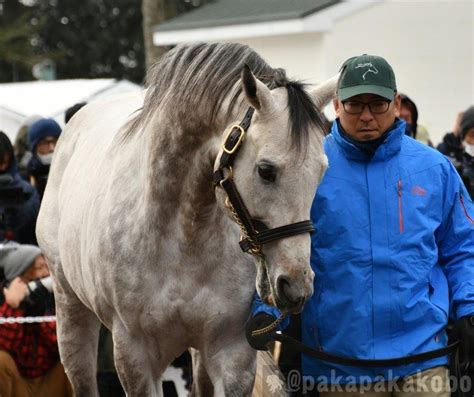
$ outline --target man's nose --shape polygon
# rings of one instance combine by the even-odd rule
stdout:
[[[369,121],[373,119],[373,117],[372,113],[371,113],[368,105],[366,104],[363,109],[362,113],[360,115],[360,119],[363,121]]]

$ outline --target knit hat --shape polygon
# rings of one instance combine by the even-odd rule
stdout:
[[[31,266],[36,258],[42,253],[39,247],[32,245],[16,245],[4,249],[0,255],[0,264],[3,268],[4,274],[7,281],[11,281],[15,278],[19,276]]]
[[[461,134],[462,139],[464,139],[467,132],[472,128],[474,128],[474,106],[470,106],[464,113],[460,124]]]
[[[341,75],[338,82],[337,93],[338,98],[343,101],[353,96],[361,94],[373,94],[381,96],[390,100],[393,100],[397,91],[395,77],[392,67],[389,64],[384,58],[378,56],[363,54],[363,55],[350,58],[346,60],[341,68]]]
[[[48,118],[39,120],[33,123],[29,129],[28,134],[28,142],[30,151],[34,153],[36,147],[39,141],[47,137],[54,137],[58,138],[61,133],[61,128],[57,122],[53,119]]]

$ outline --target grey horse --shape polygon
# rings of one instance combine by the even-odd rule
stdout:
[[[288,80],[283,70],[270,68],[251,48],[237,44],[196,44],[177,47],[165,55],[149,74],[145,93],[120,96],[89,104],[76,114],[66,127],[58,142],[37,224],[38,241],[47,259],[54,282],[60,356],[77,397],[97,397],[96,356],[100,322],[112,332],[115,362],[120,381],[129,397],[161,396],[160,376],[174,358],[191,346],[200,354],[194,365],[193,395],[247,395],[251,393],[255,371],[256,352],[246,342],[244,331],[256,286],[262,299],[275,304],[284,312],[297,312],[313,290],[313,274],[309,266],[310,250],[310,233],[296,235],[265,244],[261,261],[240,250],[239,243],[240,229],[226,207],[226,194],[219,185],[213,187],[212,178],[221,158],[224,137],[232,125],[239,123],[249,107],[256,109],[239,152],[229,172],[251,217],[272,228],[308,219],[313,196],[327,166],[319,111],[334,95],[335,77],[308,93],[301,84]]]

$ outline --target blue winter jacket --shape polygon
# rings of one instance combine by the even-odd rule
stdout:
[[[474,313],[474,206],[456,171],[448,159],[433,149],[405,135],[405,122],[398,120],[386,140],[371,158],[343,138],[336,122],[324,144],[329,166],[314,200],[311,215],[317,232],[312,236],[311,265],[315,273],[313,297],[306,303],[302,316],[302,339],[304,343],[332,354],[363,359],[383,359],[400,357],[424,352],[445,346],[447,341],[445,330],[449,316],[455,319]],[[389,379],[414,373],[434,366],[447,364],[447,357],[393,368],[359,368],[327,363],[302,355],[302,375],[314,377],[317,382],[337,384],[365,382],[383,377]],[[253,313],[263,311],[275,314],[274,310],[256,300]]]

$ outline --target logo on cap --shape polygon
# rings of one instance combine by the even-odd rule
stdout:
[[[378,74],[378,71],[376,67],[370,62],[368,63],[361,63],[356,65],[355,68],[362,68],[366,67],[370,68],[368,69],[364,72],[362,76],[363,80],[367,79],[366,78],[367,73],[371,73]]]

